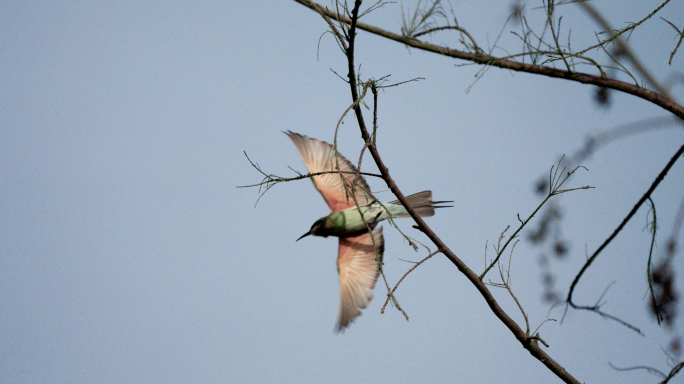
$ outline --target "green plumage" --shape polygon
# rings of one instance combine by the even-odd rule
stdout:
[[[335,236],[340,237],[349,236],[368,229],[366,223],[372,230],[380,221],[390,218],[398,218],[410,216],[404,206],[397,200],[384,205],[376,202],[366,206],[352,207],[340,211],[334,212],[324,217],[319,219],[312,225],[311,229],[305,236],[309,234],[322,237]],[[431,191],[423,191],[407,197],[408,202],[418,215],[422,217],[434,216],[434,209],[443,207],[435,205],[443,202],[433,202]]]

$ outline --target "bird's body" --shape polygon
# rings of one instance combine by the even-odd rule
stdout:
[[[330,213],[330,214],[317,220],[308,234],[325,237],[332,236],[342,237],[351,235],[361,231],[368,232],[368,227],[373,228],[381,221],[390,218],[408,217],[409,215],[406,209],[398,200],[385,204],[377,202],[366,205],[357,207],[355,206],[342,210]],[[434,215],[434,208],[430,191],[425,191],[407,197],[412,206],[420,216],[430,216]]]
[[[375,229],[378,223],[383,220],[410,216],[405,208],[398,200],[383,205],[373,197],[368,186],[354,166],[328,143],[304,136],[289,131],[285,132],[295,145],[310,174],[317,174],[310,178],[331,209],[330,214],[315,221],[310,230],[297,240],[309,235],[326,237],[331,236],[339,237],[338,259],[337,263],[340,282],[341,303],[337,330],[341,331],[361,314],[360,309],[366,308],[372,298],[372,290],[378,277],[384,251],[384,240],[381,228]],[[436,205],[443,202],[433,202],[431,191],[424,191],[407,197],[409,204],[419,216],[434,216],[434,209],[444,207]]]
[[[362,231],[368,231],[367,223],[372,229],[380,221],[388,217],[387,210],[382,207],[379,203],[374,203],[369,206],[348,208],[344,210],[333,212],[327,216],[321,218],[314,223],[315,231],[311,231],[312,235],[325,237],[332,236],[344,237]]]

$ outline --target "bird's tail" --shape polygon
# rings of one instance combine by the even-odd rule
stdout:
[[[454,201],[438,201],[436,202],[432,201],[432,191],[424,191],[406,197],[409,204],[418,215],[422,217],[427,217],[435,215],[435,208],[453,207],[454,206],[442,205],[437,204],[451,203]],[[391,213],[393,218],[410,217],[407,211],[399,200],[397,200],[387,204],[386,206]]]

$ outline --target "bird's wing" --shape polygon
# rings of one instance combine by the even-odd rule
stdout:
[[[373,231],[373,238],[367,231],[357,236],[339,237],[338,271],[340,282],[340,296],[341,300],[338,324],[336,330],[339,332],[349,325],[355,318],[361,314],[360,309],[366,308],[373,297],[372,292],[379,275],[379,266],[378,262],[382,262],[384,247],[383,231],[381,227]],[[376,249],[378,258],[376,261]]]
[[[362,206],[372,203],[374,199],[367,184],[361,176],[355,180],[356,167],[340,154],[335,152],[333,145],[289,131],[285,132],[295,145],[310,174],[314,173],[335,171],[348,172],[346,173],[330,173],[311,177],[312,181],[333,212],[356,206],[350,193],[353,192],[359,205]]]

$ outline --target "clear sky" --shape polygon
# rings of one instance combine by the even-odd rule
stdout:
[[[243,150],[267,172],[289,177],[304,167],[285,129],[331,142],[336,122],[351,102],[348,87],[332,71],[345,75],[346,62],[319,16],[292,1],[265,2],[191,1],[147,2],[7,1],[0,3],[0,377],[1,383],[264,383],[416,383],[546,383],[558,380],[520,346],[463,276],[442,256],[436,256],[409,275],[396,292],[411,321],[392,308],[381,314],[384,290],[379,285],[370,306],[343,335],[333,333],[339,302],[336,266],[337,239],[310,238],[294,241],[330,210],[308,180],[276,185],[256,205],[258,190],[235,188],[262,180],[244,157]],[[454,252],[478,273],[483,270],[485,244],[489,242],[488,257],[503,228],[530,214],[540,201],[533,186],[563,154],[575,154],[588,137],[619,125],[668,114],[643,100],[613,93],[609,109],[594,103],[595,87],[491,68],[466,94],[479,67],[418,51],[360,31],[357,60],[363,78],[389,76],[396,82],[418,77],[426,79],[380,93],[378,147],[403,193],[432,190],[436,200],[455,200],[454,206],[426,220]],[[564,322],[547,322],[540,330],[552,357],[583,382],[655,383],[658,378],[645,372],[617,373],[608,366],[650,365],[669,372],[664,352],[671,334],[655,325],[647,310],[646,261],[650,244],[646,208],[642,208],[586,275],[575,295],[579,303],[593,304],[610,284],[603,309],[641,328],[645,337],[590,313],[569,311]],[[684,141],[684,129],[673,126],[612,142],[583,163],[590,171],[576,173],[569,186],[592,185],[595,189],[562,195],[557,200],[564,214],[562,236],[569,241],[569,255],[551,264],[557,289],[564,294],[587,256],[611,233]],[[684,95],[681,79],[684,51],[666,64],[676,43],[674,30],[658,17],[681,23],[684,3],[673,1],[629,37],[634,50],[681,101]],[[563,311],[544,303],[540,249],[529,244],[525,232],[512,257],[512,287],[535,327],[548,317],[560,320]],[[460,23],[485,47],[494,42],[511,9],[509,2],[460,0],[451,3]],[[655,257],[659,259],[684,192],[684,162],[678,162],[653,196],[662,228]],[[426,251],[415,252],[385,223],[385,271],[391,285]],[[573,4],[560,7],[564,43],[570,27],[573,50],[593,44],[598,27]],[[658,1],[595,1],[615,27],[639,20],[660,5]],[[339,133],[339,150],[350,159],[357,159],[362,143],[355,120],[347,118]],[[401,25],[401,1],[370,14],[364,21],[398,32]],[[499,302],[518,323],[525,324],[514,303],[503,290],[492,288]],[[526,2],[531,27],[542,28],[543,14],[538,2]],[[505,30],[499,42],[511,53],[521,50],[518,38]],[[383,201],[395,200],[380,180],[367,180]],[[430,41],[459,47],[455,35],[435,35]],[[428,241],[404,219],[397,224],[418,241]],[[684,267],[681,251],[675,260],[680,294]],[[371,157],[364,158],[364,171],[375,171]]]

